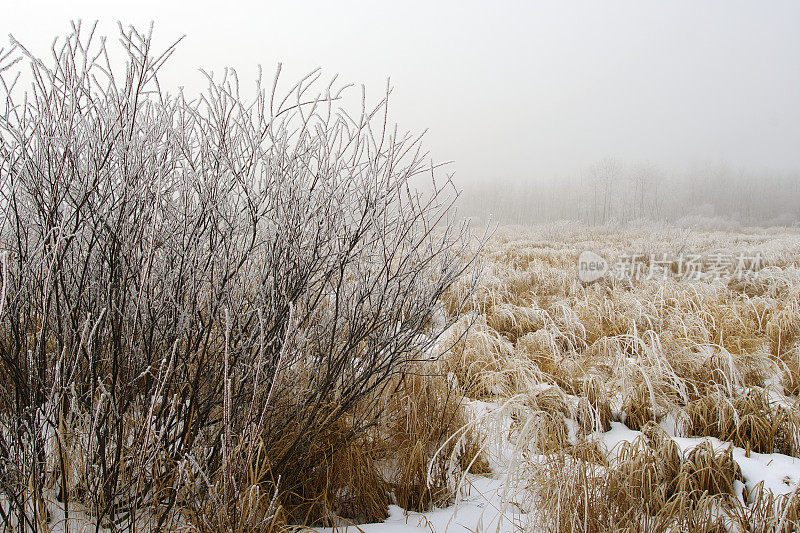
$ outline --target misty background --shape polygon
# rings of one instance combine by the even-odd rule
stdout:
[[[217,72],[232,65],[246,89],[262,64],[267,80],[281,61],[286,82],[322,66],[326,75],[366,86],[368,99],[380,99],[391,77],[390,119],[411,132],[427,130],[424,144],[434,162],[452,161],[447,167],[463,192],[459,202],[460,214],[501,223],[532,223],[571,218],[597,224],[643,219],[666,220],[717,219],[764,225],[796,223],[800,217],[800,4],[795,1],[699,1],[405,2],[174,2],[145,0],[134,2],[28,2],[5,6],[0,32],[13,35],[36,54],[44,55],[54,37],[68,32],[70,19],[99,20],[98,33],[113,36],[117,20],[143,29],[155,20],[156,45],[164,48],[183,35],[187,35],[160,76],[169,91],[199,92],[206,85],[199,68]]]
[[[800,220],[800,172],[736,170],[724,164],[695,165],[681,172],[667,170],[648,164],[625,164],[618,159],[606,158],[571,176],[542,183],[527,183],[523,181],[510,181],[506,183],[469,183],[460,198],[460,212],[480,224],[491,223],[524,225],[569,220],[601,225],[626,223],[648,220],[709,229],[734,229],[743,225],[766,226],[795,226]]]

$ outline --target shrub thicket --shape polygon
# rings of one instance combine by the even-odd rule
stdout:
[[[417,175],[437,173],[421,150],[419,137],[402,134],[385,124],[388,94],[373,106],[347,111],[341,105],[344,87],[313,72],[282,92],[278,76],[250,100],[241,95],[235,71],[209,77],[207,90],[195,99],[162,91],[156,76],[175,48],[156,53],[150,33],[119,29],[124,70],[110,58],[105,40],[76,26],[45,61],[16,43],[0,56],[0,250],[3,254],[0,311],[0,495],[6,502],[1,520],[35,529],[47,518],[44,502],[58,500],[69,519],[71,502],[103,524],[121,526],[143,520],[165,526],[180,508],[201,530],[253,530],[269,528],[293,512],[286,506],[323,467],[318,459],[361,438],[378,415],[366,407],[409,362],[427,356],[450,319],[437,315],[437,300],[471,263],[465,229],[452,221],[452,182],[432,180],[425,194],[414,192]],[[31,87],[22,91],[17,72],[25,64]]]

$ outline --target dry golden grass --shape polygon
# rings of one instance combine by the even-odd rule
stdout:
[[[639,505],[647,515],[657,515],[678,491],[682,464],[680,452],[674,442],[669,439],[664,439],[656,443],[650,442],[642,438],[634,442],[623,445],[617,456],[617,475],[612,479],[613,483],[609,488],[615,492],[624,490],[626,500],[630,500],[633,505]]]
[[[480,452],[482,443],[474,432],[465,428],[468,422],[461,403],[462,396],[459,390],[442,377],[422,373],[427,369],[425,364],[418,369],[419,373],[407,373],[400,377],[397,384],[389,389],[391,393],[383,396],[378,407],[383,421],[381,448],[384,462],[395,463],[389,483],[395,502],[405,509],[424,511],[432,505],[446,505],[453,496],[455,476],[459,472],[483,473],[488,471],[488,464]]]
[[[493,330],[480,319],[473,324],[467,319],[463,319],[453,327],[443,344],[452,346],[442,361],[445,375],[453,375],[462,389],[463,393],[472,398],[483,398],[506,394],[512,391],[515,372],[510,367],[507,360],[514,355],[513,345],[501,335]]]
[[[791,410],[771,406],[765,390],[750,389],[744,395],[732,398],[719,391],[710,394],[689,404],[686,409],[689,416],[689,434],[697,436],[712,436],[724,441],[730,442],[739,447],[761,453],[771,453],[778,452],[791,455],[797,452],[792,443],[796,438],[796,429],[793,424]]]
[[[784,371],[781,379],[781,383],[784,389],[785,394],[793,396],[797,396],[800,395],[800,351],[795,349],[793,354],[785,362]]]
[[[279,497],[274,483],[264,483],[263,479],[269,479],[269,460],[262,446],[258,446],[258,450],[251,459],[236,496],[231,499],[226,498],[226,481],[222,469],[212,474],[210,478],[197,469],[189,469],[184,473],[187,482],[181,485],[183,490],[178,496],[179,505],[177,511],[182,520],[189,526],[189,530],[201,533],[215,533],[219,531],[229,531],[235,533],[255,532],[270,533],[286,530],[288,517]],[[247,447],[241,445],[236,447],[232,460],[241,460],[250,455]]]
[[[468,426],[460,389],[435,371],[439,368],[435,361],[417,363],[392,380],[388,387],[373,395],[327,430],[316,434],[308,452],[309,462],[303,469],[305,478],[290,491],[282,490],[282,481],[271,475],[269,451],[256,446],[256,454],[243,442],[231,460],[245,469],[237,487],[239,498],[224,505],[225,481],[222,470],[207,478],[199,475],[186,485],[194,488],[190,494],[182,495],[182,501],[193,505],[183,505],[181,513],[192,527],[201,533],[221,531],[281,531],[300,525],[313,527],[380,522],[387,518],[389,504],[396,503],[405,509],[422,511],[451,502],[459,479],[467,472],[478,474],[488,472],[488,464],[482,452],[480,437]],[[354,438],[351,426],[356,416],[373,419],[370,430]],[[285,435],[281,442],[293,443],[292,435]]]
[[[752,531],[760,531],[766,533],[787,533],[800,531],[800,495],[796,492],[792,494],[776,496],[770,491],[764,488],[763,483],[759,483],[750,493],[749,512],[746,516],[747,520],[752,524]]]
[[[611,462],[592,458],[592,454],[574,447],[563,453],[553,453],[527,464],[525,474],[534,525],[544,531],[562,532],[571,531],[728,531],[724,523],[735,519],[737,501],[735,481],[741,481],[741,474],[728,449],[717,453],[707,442],[698,446],[684,459],[674,442],[668,436],[658,436],[652,426],[648,426],[650,435],[622,445]]]
[[[732,524],[752,531],[797,531],[800,518],[800,497],[777,497],[761,486],[747,494],[730,445],[754,452],[800,455],[800,273],[793,265],[800,264],[800,252],[785,252],[787,245],[754,235],[743,241],[773,258],[763,277],[744,280],[691,282],[674,279],[578,283],[574,264],[582,249],[595,249],[610,257],[632,250],[670,251],[693,247],[698,251],[730,247],[732,254],[742,248],[734,236],[680,234],[681,243],[634,232],[541,234],[534,237],[495,238],[483,252],[487,275],[465,307],[457,306],[471,280],[456,283],[442,301],[445,312],[461,317],[440,342],[442,357],[416,364],[326,432],[315,435],[305,481],[289,493],[270,474],[269,454],[260,449],[245,466],[236,501],[218,506],[224,487],[221,472],[191,481],[203,491],[181,495],[180,501],[203,501],[201,506],[179,506],[182,514],[196,531],[280,531],[295,523],[316,526],[382,521],[391,502],[409,510],[422,511],[452,502],[461,475],[489,473],[489,465],[482,451],[486,436],[465,411],[466,398],[505,406],[510,419],[502,438],[514,445],[519,469],[509,474],[533,525],[545,531],[727,531]],[[608,453],[597,437],[612,428],[612,420],[642,432],[641,437]],[[684,455],[664,427],[677,436],[715,437],[728,446],[715,450],[707,440]],[[350,417],[376,415],[370,431],[354,440],[349,436]],[[79,499],[79,473],[65,477],[68,492]],[[61,437],[70,457],[74,441],[65,427]],[[68,460],[52,462],[51,469],[74,468]]]
[[[777,357],[781,357],[792,351],[796,342],[800,336],[800,311],[797,297],[788,300],[783,308],[775,312],[766,325],[766,332],[769,338],[772,354]]]
[[[677,488],[693,497],[699,498],[704,495],[715,496],[730,496],[733,503],[735,496],[734,481],[742,481],[741,471],[737,463],[733,460],[732,447],[728,447],[722,452],[716,451],[708,440],[692,449],[681,466]]]
[[[601,380],[601,377],[597,375],[589,375],[584,379],[579,402],[579,407],[577,419],[585,432],[590,433],[597,430],[602,431],[608,431],[611,427],[611,423],[612,414],[608,394]]]
[[[751,502],[741,502],[741,475],[730,445],[761,453],[777,452],[797,457],[800,435],[800,296],[796,287],[800,286],[800,238],[793,232],[737,235],[718,232],[705,234],[665,229],[663,238],[645,231],[610,232],[583,228],[579,231],[518,230],[501,232],[482,252],[488,271],[469,310],[476,327],[441,360],[469,398],[513,402],[511,432],[526,456],[525,467],[513,475],[525,489],[534,525],[548,531],[727,531],[733,524],[748,530],[774,531],[780,521],[781,506],[787,510],[784,530],[795,528],[798,505],[765,492]],[[588,285],[577,282],[574,264],[581,251],[589,249],[611,258],[633,251],[652,253],[759,253],[763,262],[757,276],[719,281],[687,281],[675,277],[622,281],[607,279]],[[610,460],[597,446],[594,436],[610,429],[612,420],[622,421],[631,429],[643,431],[643,438],[617,449]],[[684,456],[659,422],[679,436],[716,437],[730,447],[716,451],[706,441]]]

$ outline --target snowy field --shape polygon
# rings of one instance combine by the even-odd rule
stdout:
[[[713,231],[644,224],[640,227],[596,228],[572,225],[499,229],[482,251],[483,273],[466,306],[455,307],[468,280],[459,280],[442,300],[439,322],[454,322],[411,371],[369,402],[380,414],[370,435],[331,456],[327,481],[339,484],[325,493],[322,516],[302,526],[296,515],[280,514],[289,501],[265,494],[271,525],[259,524],[259,531],[312,526],[322,532],[469,531],[796,531],[800,522],[800,233],[790,229]],[[75,489],[66,520],[55,482],[40,500],[26,502],[31,512],[39,505],[40,531],[100,531],[133,530],[106,522],[100,524]],[[210,528],[179,502],[166,524],[171,531],[206,531]],[[587,250],[603,261],[603,272],[590,282],[582,281],[580,257]],[[152,530],[158,524],[150,508],[138,516],[136,530]],[[71,428],[76,450],[87,446],[83,425]],[[48,472],[59,466],[49,449]]]
[[[352,531],[610,531],[621,529],[656,531],[796,531],[800,514],[800,415],[798,368],[800,349],[800,237],[795,230],[706,231],[647,224],[622,230],[570,226],[535,228],[501,228],[483,253],[488,268],[468,311],[471,332],[444,356],[442,365],[464,392],[466,413],[483,440],[490,472],[456,477],[452,503],[421,513],[392,506],[385,523],[351,525]],[[606,260],[606,273],[593,283],[580,283],[578,257],[588,249]],[[690,255],[696,266],[687,275],[685,262]],[[654,271],[651,263],[666,263],[666,272]]]

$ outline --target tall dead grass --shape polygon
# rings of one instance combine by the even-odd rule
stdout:
[[[789,531],[796,527],[797,499],[777,497],[762,487],[748,495],[730,446],[742,447],[746,452],[775,453],[798,457],[800,372],[800,309],[797,290],[800,276],[792,265],[800,256],[800,238],[791,230],[779,235],[754,233],[741,240],[734,234],[680,232],[651,235],[630,230],[617,233],[535,233],[535,239],[508,235],[490,242],[483,253],[490,275],[480,286],[470,316],[477,326],[442,359],[467,396],[513,405],[511,431],[526,465],[511,476],[524,488],[533,525],[547,531],[726,531],[740,526],[744,530]],[[698,253],[759,253],[769,266],[741,279],[692,281],[676,278],[679,268],[672,264],[672,277],[621,282],[609,279],[588,286],[576,282],[574,263],[580,251],[595,250],[608,258],[635,250],[676,254],[688,249]],[[615,420],[644,433],[643,437],[606,455],[598,451],[596,440]],[[671,436],[715,437],[729,446],[717,451],[707,441],[683,456]]]

